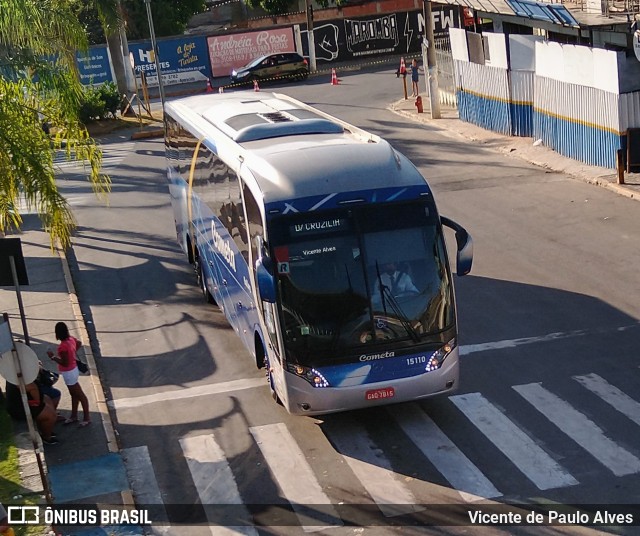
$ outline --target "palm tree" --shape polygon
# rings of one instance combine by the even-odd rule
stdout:
[[[70,246],[75,220],[66,201],[57,188],[53,158],[55,151],[64,148],[68,159],[83,161],[88,166],[88,179],[95,193],[106,196],[110,189],[110,178],[100,173],[102,153],[83,125],[79,123],[77,114],[82,93],[75,61],[76,50],[87,50],[86,35],[73,14],[69,0],[3,0],[0,12],[0,233],[20,228],[22,221],[19,209],[22,198],[29,209],[37,209],[45,228],[50,234],[52,247],[58,242],[64,247]],[[52,136],[46,133],[42,126],[45,122],[51,126]]]

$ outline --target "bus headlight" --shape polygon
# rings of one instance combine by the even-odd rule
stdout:
[[[292,373],[304,379],[314,387],[318,388],[329,387],[329,383],[321,373],[315,369],[296,364],[287,363],[287,370]]]
[[[457,343],[455,338],[454,338],[435,352],[430,358],[425,368],[425,372],[430,372],[439,369],[446,358],[456,346]]]

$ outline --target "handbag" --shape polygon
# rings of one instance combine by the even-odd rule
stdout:
[[[58,380],[59,376],[60,375],[56,373],[43,368],[40,370],[36,379],[37,382],[47,387],[52,387]]]
[[[85,374],[89,372],[88,365],[79,358],[78,358],[76,354],[76,365],[80,373],[81,373]],[[82,346],[81,342],[77,339],[73,338],[75,342],[77,352]]]
[[[88,372],[88,365],[82,361],[80,359],[76,358],[76,365],[79,371],[79,372],[84,374]]]

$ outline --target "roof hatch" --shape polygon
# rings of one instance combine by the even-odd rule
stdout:
[[[262,100],[258,99],[244,100],[228,103],[223,106],[214,106],[202,114],[203,118],[210,122],[238,143],[279,137],[309,134],[341,134],[345,131],[342,125],[304,108],[297,108],[290,102],[272,98]]]

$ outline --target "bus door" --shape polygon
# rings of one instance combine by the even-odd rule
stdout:
[[[279,335],[278,320],[278,310],[276,302],[275,283],[275,274],[271,272],[275,267],[276,263],[269,258],[263,243],[262,236],[258,235],[252,243],[254,247],[254,256],[257,260],[254,264],[258,305],[264,325],[263,333],[266,337],[264,341],[269,365],[268,375],[271,386],[286,408],[288,405],[288,397],[284,375],[283,348]],[[286,270],[288,266],[280,264],[279,270]],[[262,294],[261,287],[265,290],[266,294]],[[266,264],[272,267],[267,269]]]
[[[261,300],[260,305],[262,311],[268,338],[265,342],[268,346],[267,350],[267,354],[270,370],[270,376],[269,380],[272,384],[272,388],[277,394],[284,406],[288,407],[288,397],[285,383],[283,358],[281,350],[277,337],[276,319],[278,314],[276,304]]]

